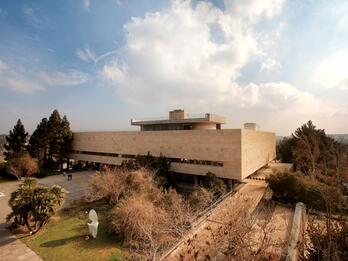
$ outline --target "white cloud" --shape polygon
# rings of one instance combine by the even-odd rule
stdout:
[[[149,106],[155,104],[156,108],[175,108],[180,107],[193,111],[211,111],[225,115],[235,122],[249,120],[263,123],[268,129],[284,132],[290,125],[284,126],[280,123],[286,121],[291,123],[291,127],[295,128],[300,124],[310,119],[318,119],[319,115],[331,119],[338,109],[334,106],[286,82],[274,82],[256,83],[251,79],[242,83],[240,77],[246,67],[253,62],[260,66],[260,70],[273,70],[281,67],[281,63],[269,54],[285,25],[277,26],[265,32],[260,31],[258,21],[270,18],[280,12],[283,1],[258,1],[233,1],[227,10],[221,10],[208,1],[201,1],[194,5],[187,1],[173,1],[170,7],[157,12],[146,13],[145,17],[135,17],[124,26],[126,41],[119,56],[105,63],[98,75],[115,87],[118,96],[132,103]],[[237,10],[232,10],[232,5]]]
[[[86,45],[86,47],[82,50],[78,48],[77,50],[76,48],[76,56],[80,59],[86,62],[92,61],[95,62],[96,60],[96,56],[92,50],[91,51],[88,45]]]
[[[11,89],[11,90],[24,93],[29,93],[37,91],[41,91],[51,87],[62,86],[69,86],[82,84],[88,80],[88,75],[78,71],[71,70],[64,72],[55,72],[40,70],[29,70],[24,68],[11,66],[4,62],[0,60],[0,87]]]
[[[80,59],[85,62],[91,62],[97,63],[102,60],[112,55],[119,53],[119,51],[110,51],[98,56],[90,49],[88,45],[86,45],[84,49],[81,49],[77,48],[76,51],[76,56]]]
[[[258,57],[262,62],[262,69],[272,69],[280,66],[279,62],[267,56],[267,52],[258,44],[259,34],[254,32],[253,23],[244,21],[245,17],[237,3],[232,2],[225,12],[208,2],[199,2],[194,8],[189,1],[173,1],[170,8],[157,13],[147,13],[144,18],[137,17],[132,19],[124,28],[127,34],[126,44],[122,58],[106,64],[100,72],[100,75],[116,84],[118,95],[132,102],[139,103],[146,103],[155,100],[161,100],[171,104],[225,104],[225,106],[262,106],[273,109],[314,100],[309,94],[301,92],[294,87],[284,83],[250,84],[239,85],[237,81],[242,69],[251,61]],[[252,1],[247,1],[249,10],[253,13],[253,20],[274,15],[280,10],[282,1],[267,1],[254,6]],[[233,12],[229,9],[233,7],[239,10]],[[87,51],[83,57],[88,56]],[[244,0],[242,6],[245,6]]]
[[[328,88],[334,88],[348,90],[348,70],[347,72],[348,64],[348,49],[344,49],[336,52],[328,56],[321,60],[312,73],[310,81],[314,84],[321,87]]]
[[[91,0],[82,0],[82,3],[85,10],[90,11],[90,6]]]
[[[285,0],[242,0],[244,1],[236,0],[225,0],[224,3],[227,11],[235,16],[242,17],[243,19],[247,19],[251,22],[257,22],[260,18],[264,17],[270,18],[275,15],[279,14],[282,9]]]
[[[275,69],[277,69],[281,68],[281,66],[280,62],[276,60],[269,57],[265,57],[261,63],[261,71],[263,70],[267,70],[267,71]]]

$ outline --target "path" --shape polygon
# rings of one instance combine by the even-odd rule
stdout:
[[[20,182],[14,181],[10,182],[0,183],[0,192],[2,192],[6,195],[4,197],[0,197],[0,260],[13,261],[23,260],[38,261],[42,260],[40,257],[19,240],[6,228],[9,224],[6,221],[6,217],[10,212],[10,207],[8,206],[8,202],[11,192],[15,190]]]
[[[40,184],[45,185],[50,187],[54,185],[58,185],[64,188],[65,192],[66,192],[65,199],[63,207],[65,207],[75,200],[81,197],[85,194],[88,184],[88,182],[91,176],[94,175],[95,171],[79,171],[81,172],[76,172],[72,173],[72,180],[67,180],[67,175],[65,176],[61,175],[63,174],[51,176],[39,180]]]

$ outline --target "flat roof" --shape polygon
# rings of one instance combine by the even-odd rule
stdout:
[[[194,115],[189,115],[188,117],[181,119],[169,119],[169,117],[155,118],[135,119],[131,119],[131,125],[137,125],[135,126],[146,125],[153,125],[168,124],[199,123],[203,124],[205,123],[209,123],[224,124],[225,122],[225,118],[221,116],[208,113],[204,114]]]

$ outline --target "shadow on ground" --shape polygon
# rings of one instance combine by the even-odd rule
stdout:
[[[79,235],[76,236],[70,237],[61,239],[48,241],[41,244],[40,246],[43,247],[57,247],[62,246],[73,241],[81,241],[81,239],[85,236]]]

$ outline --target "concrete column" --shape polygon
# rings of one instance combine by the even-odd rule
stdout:
[[[198,186],[198,179],[196,175],[193,176],[194,180],[194,186]]]
[[[227,181],[227,186],[229,190],[229,191],[233,191],[234,181],[235,180],[229,179]]]

